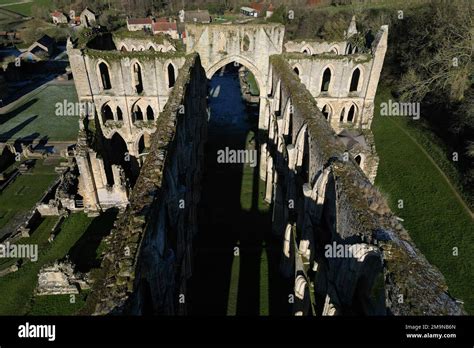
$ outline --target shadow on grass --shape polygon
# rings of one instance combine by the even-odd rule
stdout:
[[[7,122],[11,119],[15,117],[19,114],[26,110],[36,103],[38,100],[38,98],[34,98],[30,100],[23,104],[22,104],[13,110],[5,114],[0,116],[0,125],[1,125]]]
[[[113,227],[114,222],[118,214],[118,209],[113,208],[106,211],[94,219],[88,227],[86,231],[70,250],[68,254],[70,259],[75,265],[75,270],[81,272],[88,272],[94,268],[99,268],[101,262],[100,255],[101,251],[100,248],[103,238],[109,234]]]
[[[289,286],[290,282],[283,279],[279,272],[279,262],[281,253],[280,242],[271,235],[271,209],[263,210],[258,208],[263,198],[258,186],[263,184],[259,178],[258,164],[252,171],[246,168],[245,173],[243,164],[217,163],[217,151],[225,149],[248,149],[249,132],[257,133],[258,108],[256,114],[244,111],[238,118],[235,114],[235,98],[241,99],[238,84],[225,82],[221,79],[236,78],[231,73],[211,82],[215,89],[219,88],[221,106],[218,113],[212,115],[210,120],[202,186],[202,195],[198,213],[199,231],[194,243],[195,257],[195,266],[189,286],[190,315],[225,315],[229,314],[257,316],[263,312],[272,315],[290,315],[290,307],[288,303]],[[250,195],[247,209],[242,208],[242,194]],[[234,257],[237,257],[238,267],[233,268]],[[226,124],[225,117],[234,118]],[[233,256],[237,246],[239,255]],[[211,98],[211,110],[214,102]]]

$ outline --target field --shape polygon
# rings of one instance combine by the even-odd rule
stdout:
[[[471,287],[474,282],[474,229],[471,216],[454,192],[452,187],[426,154],[420,148],[416,140],[419,135],[408,126],[406,119],[379,115],[379,107],[381,102],[391,98],[387,89],[380,89],[375,103],[376,113],[372,129],[375,135],[376,149],[380,159],[376,184],[388,197],[392,210],[404,220],[403,225],[407,230],[417,246],[432,264],[438,267],[446,279],[451,295],[465,302],[465,308],[469,313],[474,314],[474,294]],[[403,200],[403,209],[398,209],[399,199]],[[426,152],[430,153],[436,150],[428,148]]]
[[[32,6],[35,5],[45,8],[51,8],[52,4],[52,0],[0,0],[0,6],[5,9],[16,12],[25,16],[32,16]]]
[[[0,116],[0,140],[4,142],[11,141],[20,138],[39,139],[45,137],[50,141],[75,141],[78,133],[78,116],[57,116],[55,104],[61,103],[65,100],[68,102],[77,102],[77,95],[74,85],[48,85],[47,87],[15,107],[15,109],[7,113]]]
[[[43,160],[37,160],[36,164],[30,173],[21,175],[0,194],[0,229],[10,222],[15,216],[19,216],[29,212],[42,196],[47,189],[54,181],[57,177],[57,173],[55,173],[54,169],[58,162],[49,162],[45,165]]]
[[[30,238],[20,241],[24,243],[39,243],[39,258],[37,262],[27,262],[16,272],[0,278],[0,315],[66,315],[73,314],[82,307],[87,295],[87,291],[75,296],[75,303],[71,303],[70,296],[48,296],[34,297],[34,290],[37,284],[37,275],[42,266],[69,255],[74,264],[85,265],[97,267],[99,263],[98,259],[101,248],[100,242],[103,236],[110,231],[116,215],[115,211],[106,213],[94,219],[88,217],[82,213],[73,214],[64,222],[58,235],[52,243],[46,242],[52,226],[58,217],[46,217]]]

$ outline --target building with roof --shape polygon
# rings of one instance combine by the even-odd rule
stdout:
[[[40,61],[52,55],[55,49],[56,45],[55,40],[47,35],[43,35],[43,36],[28,47],[28,49],[19,56],[22,59],[29,61]]]
[[[56,25],[62,24],[66,24],[68,21],[68,19],[65,14],[59,11],[55,11],[51,13],[52,22]]]
[[[161,21],[157,21],[152,24],[152,28],[153,34],[160,34],[160,33],[168,35],[172,38],[175,39],[179,39],[179,36],[177,28],[177,23],[175,22]]]
[[[87,6],[81,13],[79,17],[80,17],[80,21],[82,26],[89,28],[94,26],[96,22],[96,16],[95,12],[90,9]]]
[[[151,31],[152,29],[153,22],[152,18],[147,17],[149,18],[127,18],[127,29],[130,31],[148,30]]]
[[[191,23],[211,23],[211,17],[208,10],[199,10],[199,9],[195,11],[187,11],[181,10],[180,12],[179,19],[180,17],[180,22]]]

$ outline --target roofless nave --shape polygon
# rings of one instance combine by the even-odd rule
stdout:
[[[266,182],[265,200],[271,204],[273,211],[272,231],[281,241],[282,266],[294,291],[295,301],[292,312],[296,315],[389,314],[459,314],[463,310],[446,291],[444,278],[419,252],[372,183],[375,178],[378,161],[370,128],[374,110],[374,99],[387,46],[388,27],[383,25],[366,47],[356,46],[358,34],[354,18],[343,42],[284,42],[285,27],[278,24],[214,25],[191,24],[186,26],[186,52],[180,52],[170,40],[157,41],[149,38],[129,38],[114,34],[97,35],[84,47],[68,42],[68,52],[80,102],[94,103],[97,113],[82,116],[76,158],[80,172],[80,188],[86,210],[93,212],[117,206],[123,207],[116,229],[112,233],[108,251],[103,263],[104,275],[95,285],[95,295],[90,301],[96,314],[121,313],[187,314],[187,285],[193,274],[193,240],[198,232],[197,209],[200,200],[204,150],[207,134],[207,80],[226,64],[236,62],[252,72],[260,88],[258,129],[259,177]],[[333,243],[352,245],[354,258],[326,258],[323,246]]]

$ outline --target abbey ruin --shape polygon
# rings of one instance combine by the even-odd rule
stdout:
[[[86,43],[69,41],[67,47],[79,101],[94,104],[95,110],[81,114],[79,137],[75,155],[80,174],[79,187],[86,211],[93,214],[111,207],[120,207],[122,211],[108,240],[108,247],[103,262],[101,279],[95,283],[86,310],[88,314],[187,314],[187,285],[193,274],[193,242],[197,233],[197,207],[200,201],[204,151],[209,116],[207,82],[224,66],[233,62],[251,71],[260,87],[257,143],[259,154],[259,178],[265,182],[265,201],[272,206],[272,233],[281,243],[281,270],[294,290],[293,315],[457,315],[463,313],[462,306],[449,295],[443,276],[415,247],[408,234],[373,184],[376,176],[378,160],[371,131],[375,96],[387,47],[388,26],[382,26],[366,47],[361,45],[354,17],[342,42],[285,42],[285,27],[280,24],[187,24],[185,48],[170,40],[154,37],[126,37],[113,33],[96,33]],[[326,257],[325,247],[334,243],[353,251],[352,257]]]

